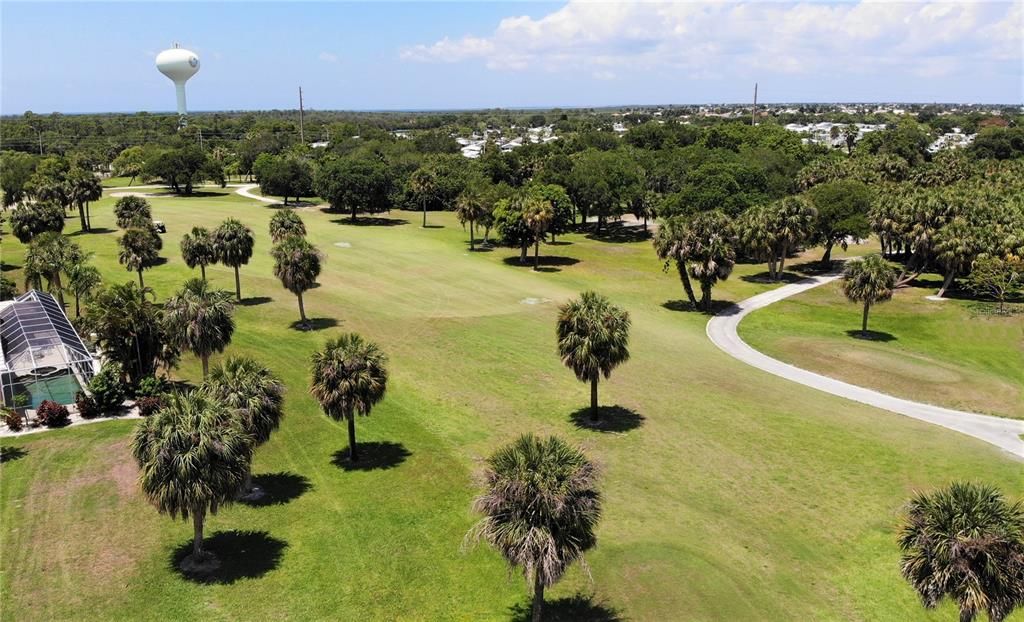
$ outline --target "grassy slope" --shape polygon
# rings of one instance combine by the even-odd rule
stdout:
[[[705,317],[662,306],[682,296],[677,279],[663,273],[647,242],[612,244],[576,236],[541,250],[580,261],[540,275],[502,261],[516,252],[466,253],[464,232],[448,214],[429,217],[444,228],[421,230],[415,213],[391,215],[411,221],[405,226],[350,227],[341,217],[303,209],[311,240],[329,255],[319,287],[307,295],[307,313],[336,325],[305,334],[288,328],[297,317],[295,301],[272,276],[266,225],[273,209],[234,196],[153,200],[154,216],[168,224],[164,264],[145,275],[163,299],[190,274],[177,254],[177,239],[195,223],[211,227],[229,215],[244,219],[257,234],[257,254],[242,273],[243,294],[256,304],[240,307],[232,352],[257,355],[288,382],[287,421],[256,458],[255,473],[304,477],[310,489],[277,506],[227,508],[210,521],[208,534],[244,529],[267,533],[231,557],[271,569],[224,585],[198,585],[183,579],[169,566],[173,550],[190,542],[190,527],[158,515],[139,495],[126,445],[132,422],[111,422],[3,442],[27,453],[1,467],[2,608],[23,619],[208,618],[504,619],[527,598],[521,578],[509,578],[500,557],[484,548],[461,554],[462,536],[475,518],[469,510],[478,458],[524,431],[558,433],[584,445],[603,466],[606,504],[597,549],[589,555],[593,584],[576,568],[549,595],[554,601],[581,592],[632,619],[768,619],[949,619],[949,609],[927,615],[898,576],[893,531],[901,504],[913,489],[944,484],[953,475],[988,480],[1008,490],[1021,490],[1022,469],[985,445],[944,430],[820,394],[752,370],[718,351],[704,336]],[[360,440],[397,443],[410,455],[390,469],[346,472],[332,464],[332,455],[346,447],[343,428],[321,415],[307,392],[309,354],[324,340],[342,330],[355,330],[379,342],[391,356],[392,382],[387,399],[359,426]],[[586,404],[589,391],[559,364],[552,341],[556,304],[586,288],[599,289],[632,312],[632,359],[602,385],[602,402],[630,408],[646,418],[629,432],[602,434],[574,428],[569,415]],[[133,278],[117,265],[114,231],[74,237],[92,252],[107,281]],[[743,267],[716,294],[735,300],[762,291],[765,285],[739,278],[761,268]],[[109,197],[92,207],[96,226],[113,229]],[[217,266],[208,271],[213,283],[231,289],[231,271]],[[179,374],[195,379],[199,366],[188,356]],[[14,242],[4,259],[18,265],[22,249]],[[527,298],[548,299],[539,305],[521,304]]]
[[[848,381],[917,400],[954,408],[1024,419],[1024,322],[1019,314],[1002,316],[982,312],[977,304],[967,300],[928,301],[925,296],[934,293],[934,278],[918,286],[897,291],[893,300],[872,309],[869,328],[881,334],[882,339],[868,340],[850,337],[846,331],[860,329],[860,307],[845,301],[838,282],[823,286],[754,313],[740,324],[740,333],[752,346],[782,360]]]

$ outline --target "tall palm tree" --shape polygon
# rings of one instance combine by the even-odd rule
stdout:
[[[67,271],[68,281],[68,287],[74,295],[75,299],[75,313],[76,317],[80,317],[80,303],[82,299],[88,300],[96,289],[100,286],[102,279],[100,272],[97,268],[84,262],[84,260],[70,266]]]
[[[430,196],[436,192],[438,183],[437,179],[433,172],[425,168],[421,167],[412,173],[409,179],[410,189],[420,198],[423,214],[422,228],[426,228],[427,224],[427,204]]]
[[[268,441],[272,432],[278,428],[283,417],[284,383],[266,367],[253,359],[245,357],[229,357],[211,370],[206,385],[214,397],[235,411],[240,420],[241,426],[252,438],[255,449]],[[247,492],[252,490],[252,476],[250,468],[242,490]]]
[[[71,200],[77,206],[83,231],[91,231],[91,220],[89,212],[89,203],[102,198],[103,188],[98,178],[92,172],[81,169],[71,170],[68,180]]]
[[[144,493],[160,512],[185,520],[191,517],[194,524],[193,561],[202,562],[209,556],[203,549],[203,530],[207,513],[215,514],[221,506],[231,503],[246,477],[253,450],[252,438],[239,426],[239,421],[228,407],[203,390],[169,394],[163,407],[155,414],[142,420],[136,428],[132,444],[132,453],[141,470],[139,479]]]
[[[475,223],[482,218],[486,211],[486,205],[483,197],[481,193],[472,189],[468,189],[460,194],[456,202],[456,214],[461,224],[469,223],[470,245],[470,251],[475,250]]]
[[[554,215],[554,208],[550,201],[535,198],[530,198],[523,206],[523,221],[533,234],[535,247],[534,266],[534,271],[539,270],[539,244],[541,239],[553,221]]]
[[[947,596],[955,601],[960,611],[960,622],[971,622],[983,611],[992,622],[1003,621],[1015,608],[1024,606],[1024,507],[1020,501],[1011,504],[992,485],[958,482],[930,494],[919,493],[910,501],[899,538],[902,574],[918,593],[925,607],[932,610]]]
[[[664,220],[655,235],[653,243],[659,258],[665,261],[665,270],[667,271],[669,262],[674,262],[685,292],[692,306],[697,309],[698,303],[689,277],[687,265],[692,249],[692,241],[686,218],[679,216],[674,216]]]
[[[787,197],[780,200],[771,206],[770,211],[773,222],[774,235],[777,246],[776,250],[779,268],[776,274],[776,281],[782,276],[786,259],[789,253],[798,246],[811,237],[818,211],[805,199],[801,197]]]
[[[300,216],[294,211],[287,209],[281,209],[274,213],[270,220],[269,227],[270,235],[273,243],[277,243],[291,236],[306,236],[306,229]]]
[[[736,253],[736,234],[730,218],[721,212],[717,210],[698,214],[689,221],[688,226],[691,237],[689,268],[690,275],[700,283],[702,293],[701,304],[705,312],[710,313],[712,309],[712,288],[718,281],[727,279],[735,265]]]
[[[217,257],[212,236],[208,230],[202,227],[193,227],[192,231],[184,235],[181,241],[180,246],[182,257],[188,267],[194,269],[196,265],[200,267],[202,280],[206,280],[205,268],[216,261]]]
[[[32,286],[39,287],[42,278],[46,279],[49,290],[55,294],[62,308],[65,304],[63,293],[64,287],[61,275],[83,261],[86,256],[79,246],[62,234],[52,231],[46,231],[33,238],[25,255],[23,270],[26,278],[26,288]]]
[[[142,227],[152,221],[152,215],[150,206],[146,199],[136,196],[130,195],[119,198],[114,206],[114,210],[117,226],[122,229],[128,229],[134,227]]]
[[[189,350],[201,359],[204,380],[209,376],[209,357],[215,353],[222,352],[230,342],[234,330],[233,307],[230,293],[222,290],[213,290],[206,281],[199,279],[191,279],[185,283],[182,289],[165,303],[164,320],[168,337],[179,348]]]
[[[285,239],[272,248],[272,255],[275,261],[274,273],[281,281],[283,286],[297,296],[300,315],[300,326],[308,329],[308,321],[304,310],[303,293],[314,286],[317,278],[320,273],[323,256],[317,249],[304,238],[293,235]]]
[[[871,254],[858,261],[854,260],[848,262],[844,270],[842,288],[845,296],[852,302],[861,302],[863,307],[861,336],[867,336],[869,310],[872,305],[887,301],[892,297],[897,277],[897,271],[893,265],[877,254]]]
[[[312,358],[312,373],[311,392],[320,403],[326,414],[334,420],[346,420],[348,425],[349,457],[354,464],[357,460],[355,415],[367,416],[374,405],[384,397],[388,377],[386,356],[375,343],[367,341],[356,333],[347,333],[326,343],[323,350],[315,353]]]
[[[237,301],[241,302],[239,267],[248,263],[253,254],[254,238],[251,230],[236,219],[226,219],[212,234],[216,254],[219,262],[234,269]]]
[[[466,534],[469,541],[485,540],[499,552],[513,568],[521,568],[526,579],[533,587],[532,621],[541,621],[545,589],[558,581],[570,565],[578,560],[584,563],[583,554],[597,543],[595,531],[601,515],[601,495],[597,489],[598,469],[582,452],[557,437],[540,438],[531,434],[522,436],[512,443],[496,451],[487,461],[484,473],[485,491],[474,501],[474,509],[485,516]]]
[[[131,227],[118,240],[120,249],[119,254],[119,262],[129,271],[136,271],[138,275],[140,288],[145,288],[143,277],[143,271],[154,265],[157,261],[161,244],[159,237],[154,230],[147,228]]]
[[[598,382],[602,375],[607,379],[614,368],[629,359],[628,343],[630,323],[629,313],[613,305],[606,297],[590,291],[582,293],[579,299],[573,300],[560,307],[556,330],[559,351],[563,364],[573,370],[579,381],[591,383],[591,420],[598,421]]]

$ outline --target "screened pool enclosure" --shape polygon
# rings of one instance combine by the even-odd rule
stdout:
[[[89,382],[99,366],[71,324],[58,302],[48,293],[31,290],[11,301],[0,302],[0,396],[6,407],[36,409],[43,400],[51,400],[61,404],[72,404],[76,393]]]

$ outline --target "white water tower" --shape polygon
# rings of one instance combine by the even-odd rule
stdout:
[[[198,55],[175,44],[174,48],[163,51],[156,56],[156,65],[159,71],[174,82],[176,89],[178,114],[183,117],[187,114],[186,107],[185,82],[198,72],[200,65]]]

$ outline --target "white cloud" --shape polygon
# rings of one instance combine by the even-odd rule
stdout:
[[[773,2],[592,2],[572,0],[563,7],[539,18],[513,16],[502,19],[489,36],[469,35],[405,47],[399,56],[408,61],[453,63],[478,59],[494,70],[542,69],[547,71],[588,70],[594,78],[605,79],[643,69],[668,68],[693,77],[715,73],[717,67],[754,72],[763,71],[794,74],[899,69],[925,76],[944,76],[986,60],[1021,60],[1021,0],[1006,2],[940,1],[898,2],[868,1],[832,3],[812,2],[787,3]]]
[[[321,51],[318,57],[320,61],[331,63],[337,63],[339,59],[337,55],[325,51]]]

